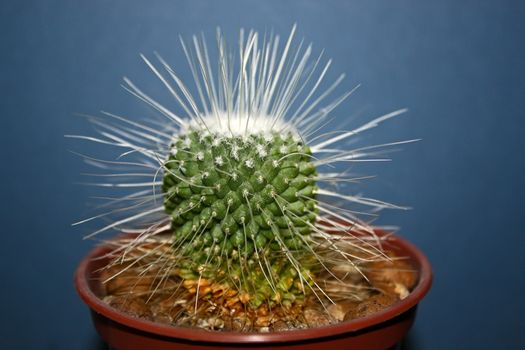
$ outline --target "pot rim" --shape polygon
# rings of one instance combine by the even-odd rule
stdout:
[[[270,342],[283,342],[298,341],[339,335],[344,333],[360,331],[364,329],[387,321],[409,310],[418,304],[427,293],[432,283],[432,272],[430,264],[426,256],[414,245],[408,241],[396,235],[388,233],[388,242],[394,246],[400,247],[409,252],[409,256],[419,267],[419,279],[417,284],[407,297],[380,311],[364,317],[342,322],[336,324],[306,329],[264,333],[229,332],[211,331],[197,328],[181,327],[158,323],[128,315],[110,306],[95,295],[89,286],[88,279],[88,274],[92,272],[88,269],[92,260],[102,255],[107,246],[101,245],[90,251],[77,268],[74,279],[76,289],[83,301],[94,311],[116,322],[132,328],[162,336],[202,342],[255,344]],[[380,234],[387,234],[383,231],[376,230]]]

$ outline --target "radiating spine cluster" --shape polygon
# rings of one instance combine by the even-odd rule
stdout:
[[[384,258],[380,242],[370,225],[356,216],[350,205],[371,208],[374,216],[380,209],[401,207],[359,195],[339,193],[337,185],[359,180],[332,167],[333,164],[389,160],[381,156],[389,147],[415,141],[411,140],[345,149],[339,145],[406,111],[402,109],[381,116],[351,130],[332,130],[328,127],[332,111],[356,89],[352,90],[329,102],[324,102],[343,80],[343,75],[322,89],[331,60],[321,66],[322,54],[312,60],[312,48],[292,45],[296,26],[281,49],[279,36],[240,32],[238,58],[229,52],[221,32],[217,32],[217,65],[213,66],[204,38],[193,37],[193,48],[181,41],[194,81],[194,88],[189,88],[167,62],[157,55],[162,70],[142,55],[144,61],[176,101],[183,114],[176,113],[149,96],[126,78],[124,88],[154,109],[164,119],[139,122],[105,112],[104,118],[90,117],[101,137],[70,135],[76,138],[124,149],[117,159],[107,160],[86,157],[87,162],[104,171],[96,176],[108,180],[95,184],[106,188],[138,190],[116,198],[105,197],[111,209],[79,223],[113,216],[114,220],[87,236],[92,237],[109,230],[136,232],[136,237],[118,246],[114,253],[126,262],[127,253],[146,244],[161,242],[162,248],[144,253],[144,257],[156,256],[151,265],[144,267],[139,277],[158,267],[156,275],[160,280],[152,289],[152,294],[174,273],[184,281],[183,285],[196,293],[195,300],[199,301],[199,285],[210,284],[232,291],[231,295],[244,304],[259,307],[262,303],[288,305],[312,294],[322,302],[331,301],[325,282],[322,286],[317,276],[322,274],[340,282],[331,267],[344,264],[358,271],[360,262]],[[170,240],[158,238],[171,229]],[[344,207],[334,204],[330,199],[345,201]],[[124,269],[139,265],[131,261]]]

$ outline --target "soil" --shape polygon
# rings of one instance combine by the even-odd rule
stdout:
[[[102,299],[113,307],[132,316],[161,323],[179,326],[195,327],[220,331],[271,332],[318,327],[363,317],[384,309],[407,296],[417,281],[418,275],[405,260],[397,257],[391,252],[386,252],[391,260],[371,262],[361,268],[364,275],[357,274],[352,277],[351,292],[346,294],[348,286],[339,286],[340,291],[333,291],[336,297],[324,301],[312,296],[307,297],[303,302],[285,306],[280,304],[271,308],[264,305],[255,310],[246,307],[241,296],[230,290],[225,289],[206,280],[198,281],[198,289],[195,281],[182,281],[175,274],[159,281],[155,272],[137,278],[137,271],[126,262],[116,263],[99,272],[105,287],[105,295]],[[206,294],[206,298],[198,297]]]

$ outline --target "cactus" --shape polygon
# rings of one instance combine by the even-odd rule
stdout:
[[[125,78],[125,89],[155,109],[162,119],[139,122],[103,111],[104,117],[88,117],[97,127],[101,137],[69,135],[73,137],[125,149],[116,159],[108,160],[85,157],[89,163],[110,172],[96,175],[108,179],[96,185],[117,189],[140,188],[121,197],[111,198],[104,206],[114,206],[111,210],[80,222],[112,216],[114,220],[86,237],[94,237],[111,230],[137,233],[134,237],[111,241],[115,246],[114,259],[108,268],[120,266],[120,270],[107,278],[106,282],[135,268],[137,280],[150,277],[146,291],[151,301],[157,293],[170,293],[187,299],[196,307],[207,300],[226,309],[241,306],[246,310],[280,308],[290,311],[312,297],[323,305],[356,292],[347,280],[350,271],[363,275],[361,270],[366,262],[388,259],[372,226],[357,216],[357,211],[346,205],[338,206],[329,200],[337,200],[378,211],[387,208],[402,208],[385,202],[339,191],[340,185],[359,180],[337,170],[336,164],[384,160],[376,156],[392,146],[414,141],[401,141],[346,150],[336,146],[404,112],[400,110],[382,116],[351,130],[328,130],[326,125],[332,112],[353,90],[320,108],[324,100],[342,81],[343,75],[323,92],[319,91],[331,61],[320,68],[321,56],[311,62],[312,48],[292,47],[295,25],[278,58],[279,38],[272,36],[261,41],[258,33],[241,31],[239,58],[237,63],[227,51],[222,34],[218,30],[218,67],[214,73],[204,39],[193,37],[193,51],[181,40],[195,83],[193,95],[171,66],[158,55],[163,72],[144,56],[144,61],[178,103],[185,117],[166,108]],[[166,281],[174,278],[178,282],[171,285]]]
[[[181,264],[181,277],[191,280],[201,278],[212,279],[219,275],[228,275],[228,284],[236,285],[239,292],[256,307],[266,301],[292,302],[302,295],[301,279],[306,283],[311,283],[305,250],[309,243],[313,225],[317,216],[315,193],[317,187],[315,179],[316,171],[311,159],[311,151],[296,135],[271,132],[244,136],[224,136],[196,129],[177,137],[170,146],[170,156],[164,165],[166,171],[163,180],[164,206],[171,219],[175,244],[180,244],[180,250],[185,259]],[[261,258],[267,261],[267,268],[258,262]]]

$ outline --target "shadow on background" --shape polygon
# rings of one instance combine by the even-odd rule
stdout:
[[[418,341],[418,336],[411,331],[408,334],[398,347],[397,349],[402,350],[420,350],[422,349],[421,344],[422,343]]]
[[[91,350],[110,350],[111,348],[102,340],[98,334],[93,334],[93,335],[89,344],[89,345],[86,350],[88,349]]]

